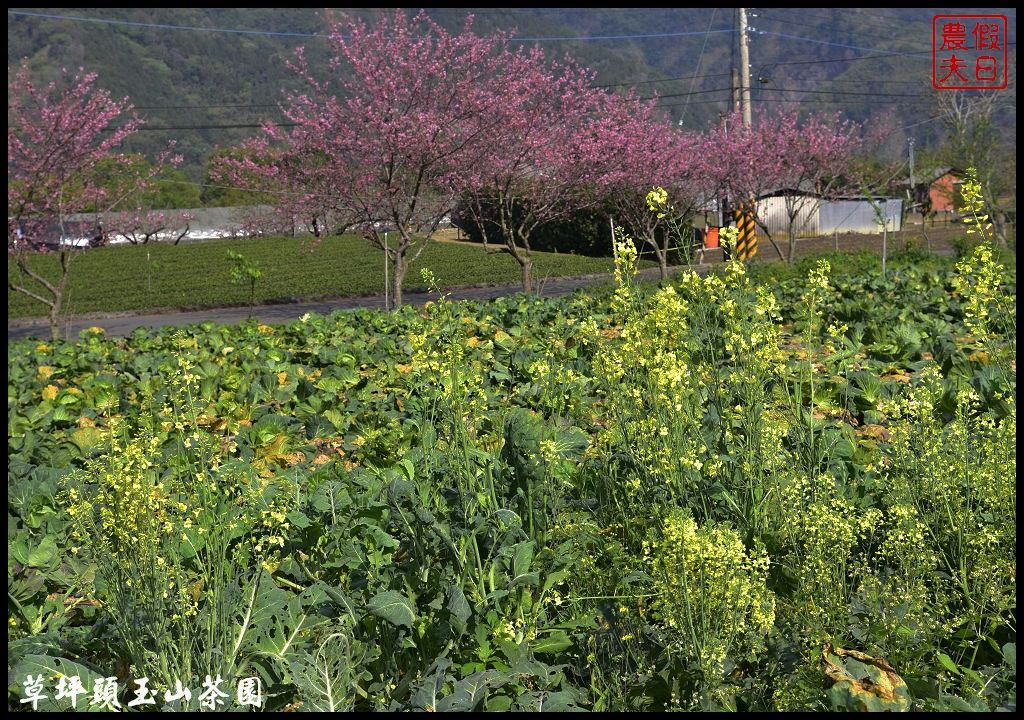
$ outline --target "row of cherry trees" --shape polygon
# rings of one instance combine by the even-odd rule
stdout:
[[[409,264],[421,254],[428,236],[456,206],[480,227],[485,242],[501,246],[521,265],[523,290],[533,289],[530,237],[539,226],[610,199],[620,220],[656,254],[665,276],[672,241],[664,226],[670,218],[659,217],[648,208],[645,195],[655,186],[665,187],[676,215],[691,216],[714,198],[728,197],[735,203],[775,189],[811,186],[824,191],[849,182],[850,157],[860,146],[859,127],[830,117],[799,122],[795,112],[762,118],[748,129],[734,117],[707,133],[682,132],[658,117],[654,101],[593,87],[593,73],[569,61],[552,63],[539,49],[514,48],[510,35],[474,35],[470,18],[459,34],[450,34],[422,14],[412,19],[399,12],[370,27],[360,22],[328,27],[333,54],[325,67],[311,67],[301,49],[292,64],[306,91],[288,96],[281,108],[291,127],[265,126],[263,136],[220,158],[214,175],[227,185],[263,190],[272,196],[281,227],[301,221],[320,235],[321,225],[357,230],[389,256],[394,300],[401,302],[402,282]],[[794,237],[801,205],[814,200],[792,201],[789,237]]]
[[[291,64],[304,90],[286,96],[281,108],[288,123],[265,125],[261,136],[218,156],[214,175],[225,185],[263,193],[273,207],[260,223],[286,228],[306,223],[317,237],[330,231],[355,229],[388,256],[394,300],[400,304],[405,274],[439,224],[458,207],[483,230],[484,240],[510,253],[521,266],[523,290],[533,290],[530,238],[539,226],[604,202],[612,202],[617,219],[656,254],[665,277],[672,244],[681,241],[666,231],[723,197],[734,205],[776,189],[811,187],[824,191],[854,184],[850,159],[861,146],[861,128],[831,117],[799,121],[796,113],[761,117],[749,128],[733,116],[705,133],[680,131],[658,115],[655,101],[593,87],[594,74],[570,60],[550,61],[538,48],[515,47],[510,34],[475,35],[470,17],[459,34],[448,33],[422,13],[413,19],[399,11],[374,25],[329,23],[332,56],[324,67],[313,67],[300,48]],[[179,162],[166,151],[150,166],[118,151],[142,123],[128,104],[96,88],[93,73],[63,78],[66,89],[34,87],[24,66],[9,81],[9,249],[27,283],[10,285],[48,305],[55,334],[74,248],[54,242],[52,228],[77,211],[133,210],[131,199],[145,196],[164,167]],[[63,275],[57,282],[42,276],[25,262],[25,250],[59,251]],[[129,239],[152,236],[140,227],[153,224],[143,208],[134,208],[122,233]],[[665,187],[673,213],[652,213],[645,198],[653,186]],[[790,212],[790,259],[800,206]],[[118,167],[117,182],[110,182],[110,167]]]

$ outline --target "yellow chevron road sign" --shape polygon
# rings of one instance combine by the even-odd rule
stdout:
[[[751,259],[758,251],[754,217],[751,211],[741,208],[733,212],[734,217],[739,233],[737,239],[736,251],[738,259],[745,261]]]

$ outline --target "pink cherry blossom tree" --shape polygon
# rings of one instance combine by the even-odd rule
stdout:
[[[293,138],[271,123],[264,127],[265,137],[252,139],[215,157],[210,168],[211,179],[229,188],[255,195],[265,202],[244,206],[242,229],[246,235],[292,234],[298,229],[306,229],[318,239],[335,227],[332,223],[339,220],[346,195],[344,187],[335,182],[336,173],[329,159],[296,134]]]
[[[616,95],[592,88],[593,73],[575,64],[549,64],[539,49],[517,52],[507,58],[502,83],[491,91],[497,94],[491,103],[493,117],[501,119],[486,133],[486,154],[472,170],[458,177],[468,215],[480,229],[485,243],[498,242],[521,265],[523,291],[533,291],[530,236],[538,226],[599,203],[602,187],[613,179],[614,158],[608,150],[627,144],[622,116],[628,105]]]
[[[104,225],[107,236],[120,238],[134,245],[147,244],[152,240],[156,240],[165,235],[176,245],[189,234],[191,221],[195,219],[195,215],[189,211],[156,210],[142,208],[123,212],[111,212],[104,216]]]
[[[59,339],[58,319],[66,293],[71,264],[79,249],[67,241],[68,215],[88,210],[108,211],[152,181],[163,163],[157,163],[147,172],[135,175],[124,187],[112,193],[97,170],[106,157],[129,166],[129,157],[112,154],[128,138],[144,122],[136,116],[122,117],[133,109],[126,99],[115,102],[107,91],[95,87],[96,74],[80,70],[73,78],[64,70],[60,90],[55,82],[41,88],[34,85],[25,64],[9,76],[8,183],[8,250],[19,271],[19,280],[9,279],[9,288],[35,299],[47,308],[52,338]],[[29,266],[28,256],[41,252],[56,252],[60,259],[60,275],[56,280]],[[105,243],[107,235],[100,228],[89,246]]]
[[[783,174],[783,158],[776,153],[766,154],[772,144],[760,128],[761,115],[751,126],[744,126],[740,112],[734,112],[723,119],[722,123],[711,128],[708,134],[709,145],[715,148],[720,162],[716,165],[714,178],[718,196],[724,198],[731,207],[756,207],[755,199],[778,188]],[[771,235],[764,218],[755,213],[755,221],[764,232],[778,254],[779,260],[784,258],[782,251]]]
[[[668,278],[668,260],[674,244],[688,250],[691,239],[689,231],[692,219],[706,202],[714,188],[707,162],[712,157],[704,137],[698,133],[677,131],[669,122],[656,119],[653,115],[655,99],[648,103],[633,102],[629,104],[623,127],[618,128],[607,149],[610,157],[614,158],[614,167],[605,190],[615,215],[657,258],[662,280]],[[667,193],[666,212],[654,212],[649,205],[647,195],[655,187],[664,188]]]
[[[383,17],[371,28],[361,22],[328,25],[333,54],[323,72],[314,72],[301,48],[291,66],[306,85],[305,93],[290,95],[281,110],[292,126],[290,130],[267,126],[263,142],[280,150],[279,161],[263,167],[251,165],[239,169],[278,183],[277,192],[289,193],[280,206],[284,212],[311,218],[327,211],[333,225],[357,229],[371,244],[385,252],[391,269],[392,296],[396,305],[402,302],[402,286],[408,267],[420,256],[433,232],[450,213],[460,186],[459,182],[483,157],[482,138],[501,119],[492,111],[509,52],[504,32],[481,38],[473,34],[471,16],[459,34],[450,34],[422,13],[410,20],[402,11]]]
[[[780,177],[780,187],[798,189],[805,188],[806,192],[790,192],[784,195],[784,206],[787,219],[788,262],[794,262],[796,241],[810,214],[816,212],[827,198],[837,193],[855,189],[847,180],[853,157],[861,145],[858,124],[841,121],[838,112],[833,116],[811,116],[801,123],[797,121],[796,112],[777,116],[766,121],[764,131],[776,139],[778,150],[785,160]]]
[[[171,209],[167,202],[180,200],[179,188],[172,187],[171,194],[164,194],[163,182],[176,182],[164,172],[154,173],[148,160],[143,155],[112,155],[102,159],[92,170],[95,174],[95,181],[105,190],[105,197],[121,199],[108,211],[103,213],[104,207],[86,208],[93,212],[103,212],[95,218],[103,230],[103,237],[113,241],[120,240],[135,244],[147,244],[164,236],[170,236],[176,245],[188,234],[194,215],[187,211]],[[140,184],[139,180],[158,174],[162,177]],[[179,160],[173,157],[170,163],[161,170],[167,170]]]
[[[796,239],[806,220],[831,194],[857,186],[850,183],[850,171],[855,155],[862,145],[858,124],[840,121],[838,116],[821,117],[813,116],[801,122],[796,112],[758,115],[751,127],[744,126],[738,112],[727,118],[722,125],[711,130],[710,139],[726,160],[720,167],[719,183],[727,191],[734,206],[745,204],[756,208],[755,199],[772,192],[781,191],[787,220],[788,261],[792,262],[795,255]],[[755,211],[755,221],[783,259],[783,254],[762,211]]]

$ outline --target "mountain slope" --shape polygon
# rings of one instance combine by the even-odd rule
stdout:
[[[309,9],[161,8],[153,9],[35,9],[15,12],[70,16],[80,19],[59,19],[8,13],[8,68],[25,58],[39,80],[54,79],[62,66],[98,71],[101,85],[117,96],[128,96],[149,122],[149,129],[140,132],[127,149],[153,153],[174,137],[186,159],[185,171],[194,179],[201,179],[205,162],[214,146],[234,143],[256,132],[259,121],[281,117],[276,107],[284,91],[297,85],[285,62],[303,44],[314,67],[326,56],[322,12]],[[893,111],[898,124],[915,126],[892,137],[897,153],[911,133],[922,148],[935,145],[941,134],[941,123],[928,119],[937,114],[930,78],[931,17],[938,11],[921,8],[769,9],[750,11],[752,96],[756,107],[841,111],[853,120],[868,121]],[[730,68],[734,61],[736,33],[733,9],[593,9],[527,8],[476,10],[474,28],[478,32],[518,28],[518,37],[540,43],[552,58],[568,53],[597,72],[596,84],[624,87],[634,85],[641,98],[659,93],[666,113],[686,127],[704,128],[730,107]],[[463,26],[465,9],[430,9],[431,16],[452,32]],[[1015,84],[998,118],[1015,133]],[[373,21],[382,10],[331,11]],[[602,38],[586,41],[531,38],[568,38],[581,36]],[[1015,10],[1008,10],[1011,33],[1015,34]],[[236,32],[177,28],[219,28]]]

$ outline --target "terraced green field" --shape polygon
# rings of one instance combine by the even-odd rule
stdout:
[[[231,284],[227,250],[235,250],[256,263],[264,274],[255,287],[257,303],[293,298],[311,299],[384,293],[384,255],[356,236],[327,237],[316,248],[300,238],[262,238],[188,243],[177,246],[163,245],[106,247],[84,252],[73,260],[66,314],[175,308],[190,309],[248,304],[248,288]],[[488,254],[482,247],[466,244],[433,242],[406,274],[406,291],[426,290],[418,269],[429,267],[444,287],[517,283],[520,279],[520,267],[509,254]],[[535,278],[562,277],[611,272],[611,259],[535,252]],[[10,289],[8,293],[8,317],[45,316],[42,304]],[[57,258],[49,254],[32,257],[29,267],[52,279],[59,271]],[[8,279],[18,279],[18,269],[9,261]]]

